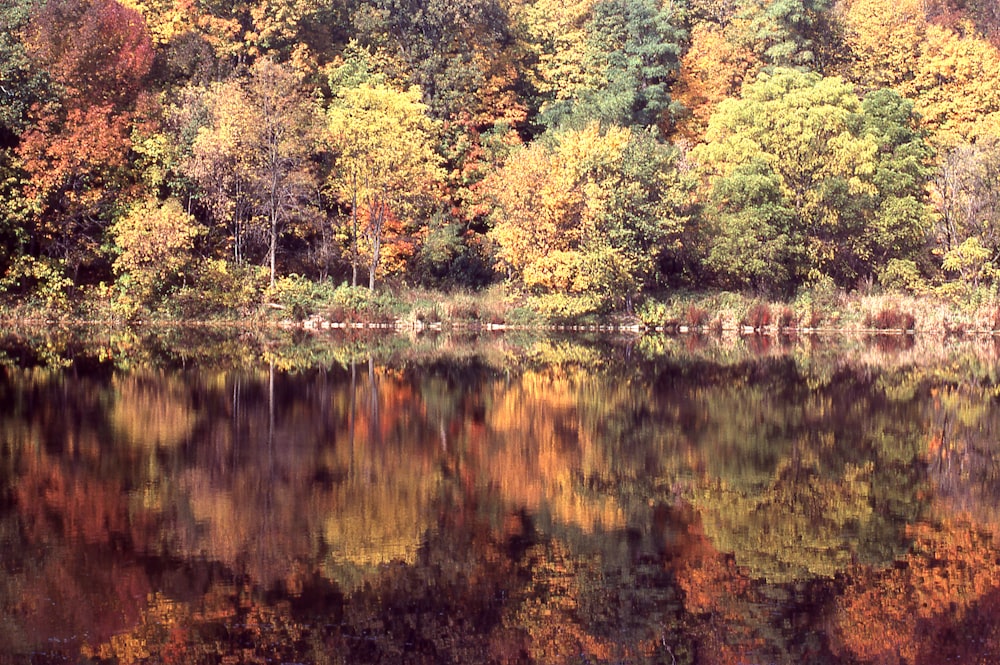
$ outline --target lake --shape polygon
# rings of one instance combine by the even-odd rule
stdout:
[[[0,343],[0,663],[1000,663],[1000,345],[993,340],[901,336],[857,338],[537,337],[525,333],[422,336],[235,332],[223,329],[9,332]]]

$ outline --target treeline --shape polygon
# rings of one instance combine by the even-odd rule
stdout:
[[[178,313],[241,308],[272,296],[288,279],[321,283],[478,288],[501,280],[563,314],[627,309],[647,294],[679,287],[745,289],[781,297],[816,285],[938,291],[961,296],[993,287],[1000,273],[1000,8],[989,0],[235,0],[0,0],[0,290],[11,300],[59,308],[88,297],[111,302],[123,316],[169,304]]]

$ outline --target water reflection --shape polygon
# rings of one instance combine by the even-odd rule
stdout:
[[[993,344],[972,340],[946,347],[911,338],[905,345],[870,340],[642,338],[616,341],[519,338],[379,340],[256,337],[209,331],[175,349],[175,331],[155,331],[145,338],[132,333],[4,339],[0,400],[0,661],[197,662],[407,662],[934,663],[942,658],[992,660],[1000,658],[1000,542],[995,541],[998,502],[996,353]]]

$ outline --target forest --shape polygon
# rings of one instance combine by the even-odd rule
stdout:
[[[1000,274],[1000,7],[993,0],[198,0],[0,0],[0,295],[6,301],[62,312],[81,302],[102,302],[123,319],[158,310],[181,318],[242,311],[318,289],[359,295],[400,287],[472,291],[498,284],[558,313],[629,312],[645,299],[673,291],[715,289],[789,299],[807,289],[872,290],[994,299]]]

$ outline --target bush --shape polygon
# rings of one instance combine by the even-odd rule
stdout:
[[[741,321],[741,326],[750,327],[756,330],[760,330],[770,325],[772,321],[772,315],[770,307],[764,303],[756,303],[750,307]]]
[[[636,310],[636,315],[643,325],[652,328],[662,325],[670,318],[670,314],[668,306],[661,302],[650,300],[644,300]]]
[[[591,294],[572,295],[561,293],[552,293],[531,297],[528,302],[531,307],[550,320],[556,322],[576,322],[585,317],[594,315],[600,312],[602,304],[601,300],[598,296]]]
[[[179,288],[170,300],[183,318],[197,318],[221,316],[246,317],[258,311],[269,281],[268,272],[265,268],[258,266],[234,265],[223,259],[210,259],[200,263],[192,285]]]
[[[13,292],[27,294],[48,310],[55,312],[65,312],[69,310],[68,293],[73,284],[72,280],[66,276],[65,262],[55,259],[21,256],[16,259],[0,281],[0,293]]]
[[[326,312],[328,320],[347,323],[356,322],[386,323],[396,321],[403,308],[400,302],[393,297],[391,293],[384,291],[372,291],[366,287],[358,287],[350,286],[345,283],[339,286],[333,291]]]
[[[878,276],[878,281],[884,288],[914,294],[919,294],[927,291],[928,286],[916,263],[912,260],[890,259]]]
[[[916,322],[914,315],[907,312],[903,312],[895,307],[880,309],[876,314],[868,313],[865,318],[865,326],[879,330],[913,330]]]
[[[274,285],[267,290],[266,296],[269,301],[281,306],[291,318],[297,321],[301,321],[313,315],[322,309],[329,306],[335,299],[335,289],[330,281],[314,282],[298,275],[293,274],[276,280]]]

